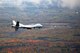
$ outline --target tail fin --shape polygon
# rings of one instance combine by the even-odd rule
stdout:
[[[14,19],[12,22],[12,26],[15,27],[16,25],[16,21]]]
[[[17,31],[19,27],[19,23],[17,23],[14,19],[12,22],[12,27],[16,29],[14,30]]]

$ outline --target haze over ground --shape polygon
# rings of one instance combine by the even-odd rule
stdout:
[[[69,22],[73,22],[74,21],[75,22],[79,20],[80,18],[79,19],[80,14],[79,16],[80,12],[80,5],[79,7],[80,1],[78,0],[68,0],[70,1],[66,0],[34,0],[36,1],[32,0],[27,1],[29,0],[0,0],[0,20],[2,20],[2,22],[6,22],[4,21],[9,20],[11,21],[13,19],[18,20],[22,21],[20,20],[25,20],[25,22],[28,21],[32,20],[30,21],[33,22],[33,21],[37,22],[37,19],[41,21],[42,19],[44,23],[45,21],[46,23],[45,19],[49,22],[51,21],[49,20],[53,20],[50,22],[57,21],[58,22],[66,20],[64,21]]]
[[[22,53],[20,52],[25,53],[53,53],[53,52],[56,53],[80,53],[80,40],[79,42],[80,38],[80,5],[79,7],[80,1],[78,0],[0,0],[0,53],[17,53],[15,52]],[[20,21],[21,23],[26,24],[40,23],[44,26],[43,27],[42,29],[34,29],[30,30],[24,29],[20,29],[17,31],[13,30],[15,29],[11,27],[12,20]]]
[[[69,25],[76,27],[80,27],[79,23],[80,25],[80,5],[79,7],[80,1],[78,0],[68,0],[70,1],[66,0],[34,0],[36,1],[32,0],[27,1],[29,0],[1,0],[0,3],[0,26],[4,26],[7,27],[5,26],[11,27],[11,23],[13,19],[17,21],[17,20],[24,24],[25,24],[40,23],[44,25],[45,26],[50,26],[50,22],[52,26],[54,22],[55,23],[66,23],[64,24],[69,23],[71,23]]]

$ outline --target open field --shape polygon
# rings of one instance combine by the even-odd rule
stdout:
[[[55,28],[53,27],[49,28],[35,29],[30,30],[24,29],[18,29],[20,30],[15,32],[13,28],[9,27],[1,27],[0,30],[0,53],[80,53],[80,38],[79,40],[80,36],[80,28]]]
[[[79,7],[75,5],[75,7],[73,10],[72,7],[71,8],[72,9],[67,8],[68,6],[66,5],[62,5],[63,4],[67,4],[70,6],[68,7],[72,6],[73,6],[72,4],[77,4],[78,6],[77,2],[71,2],[70,4],[66,3],[69,2],[67,0],[63,3],[63,2],[60,2],[64,0],[29,0],[31,1],[36,1],[34,2],[41,1],[43,2],[40,2],[40,4],[29,2],[26,2],[27,0],[0,0],[0,53],[80,53],[80,8],[77,8]],[[43,25],[43,28],[39,29],[33,29],[29,30],[25,29],[20,29],[17,31],[14,30],[14,28],[11,28],[12,22],[12,20],[19,21],[21,23],[26,25],[27,24],[32,24],[39,23]],[[71,1],[73,0],[69,0]],[[21,1],[25,1],[23,2]],[[18,4],[19,3],[21,4]],[[61,6],[60,4],[61,3]],[[61,7],[62,6],[64,7]]]

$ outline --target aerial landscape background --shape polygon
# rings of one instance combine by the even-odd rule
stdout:
[[[80,53],[80,1],[78,0],[68,0],[70,1],[66,0],[28,0],[30,1],[26,0],[0,0],[0,53]],[[41,23],[43,26],[43,28],[39,29],[30,29],[32,30],[24,29],[20,29],[17,31],[15,31],[15,29],[11,27],[12,23],[12,20],[19,21],[24,24],[30,24]]]

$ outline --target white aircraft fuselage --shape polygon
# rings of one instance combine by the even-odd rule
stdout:
[[[20,22],[18,28],[24,28],[28,29],[37,28],[42,28],[43,26],[43,25],[39,23],[35,24],[25,25],[21,23]],[[15,28],[18,27],[16,25],[17,23],[14,19],[12,22],[13,25],[11,26]]]

